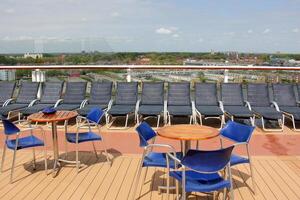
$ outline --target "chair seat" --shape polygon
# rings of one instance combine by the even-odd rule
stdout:
[[[102,140],[101,136],[98,135],[98,134],[91,132],[83,132],[78,134],[78,143],[80,143],[90,141]],[[76,143],[76,133],[66,133],[66,137],[68,142],[72,143]]]
[[[80,104],[65,104],[63,103],[59,105],[54,109],[59,110],[65,110],[70,111],[78,109],[80,106]]]
[[[31,147],[44,146],[44,142],[38,138],[34,136],[26,136],[28,137],[23,137],[18,139],[18,143],[17,150]],[[10,140],[7,140],[6,143],[7,147],[10,149],[14,150],[16,147],[16,140],[14,139]]]
[[[248,118],[253,116],[252,110],[251,112],[247,107],[243,106],[224,106],[224,110],[231,115],[237,118]]]
[[[280,105],[280,110],[291,114],[293,115],[295,120],[300,120],[300,107],[292,106],[285,106],[281,107]]]
[[[20,109],[20,113],[21,113],[25,115],[29,115],[35,113],[36,113],[43,110],[43,109],[48,107],[52,107],[55,105],[53,104],[37,104],[30,107],[27,107],[21,110]]]
[[[196,109],[202,114],[200,115],[209,116],[218,116],[223,115],[223,113],[221,109],[219,108],[221,107],[215,106],[204,106],[196,105]]]
[[[18,110],[24,108],[28,106],[28,104],[25,104],[17,103],[15,104],[9,104],[6,106],[0,108],[0,115],[5,116],[7,116],[10,111]]]
[[[86,116],[92,108],[97,108],[101,110],[103,110],[107,108],[109,106],[106,104],[90,104],[86,105],[82,108],[76,111],[80,114],[78,115],[85,116]]]
[[[232,154],[231,157],[230,162],[231,166],[237,165],[238,164],[249,163],[249,159],[235,154]]]
[[[167,109],[170,115],[177,116],[188,116],[192,115],[192,108],[191,106],[179,105],[175,105],[177,106],[170,105]]]
[[[145,115],[159,115],[163,112],[164,108],[164,106],[162,105],[140,105],[138,112],[138,114]]]
[[[114,104],[108,112],[109,114],[114,115],[127,115],[127,114],[135,112],[135,105],[126,105],[116,104],[115,106]]]
[[[277,111],[274,107],[252,107],[252,110],[257,113],[264,117],[265,119],[274,120],[281,119],[282,117],[282,113]]]
[[[194,192],[192,191],[201,192],[210,192],[218,190],[225,188],[229,188],[231,185],[229,180],[224,180],[218,173],[206,174],[201,173],[193,171],[186,171],[186,192]],[[176,179],[181,182],[182,182],[182,171],[172,171],[171,173],[170,171],[170,176]]]
[[[143,167],[167,167],[166,157],[166,153],[152,152],[151,152],[145,156],[143,164]],[[175,165],[174,160],[170,159],[170,168],[175,168]],[[176,155],[177,158],[182,158],[182,154],[181,152],[177,152]]]

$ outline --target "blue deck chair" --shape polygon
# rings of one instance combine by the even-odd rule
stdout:
[[[0,107],[2,106],[6,106],[8,101],[9,103],[10,99],[12,99],[15,87],[15,82],[0,82],[0,92],[1,90],[0,97]]]
[[[111,101],[112,95],[112,82],[92,82],[91,88],[90,97],[86,102],[86,103],[82,108],[78,110],[78,112],[81,116],[85,116],[89,113],[91,109],[96,107],[102,110],[106,110],[110,105],[113,102]]]
[[[273,88],[273,97],[274,102],[273,103],[276,107],[279,110],[284,113],[286,117],[292,121],[294,131],[300,131],[300,129],[296,127],[296,122],[298,121],[299,123],[300,119],[300,111],[299,102],[297,102],[297,101],[294,89],[294,85],[290,84],[273,84],[272,88]]]
[[[35,102],[34,104],[30,106],[20,110],[20,115],[23,114],[23,116],[27,116],[31,114],[36,113],[48,107],[54,107],[56,103],[61,97],[62,90],[63,86],[63,82],[46,82],[43,84],[43,88],[41,98],[40,100]]]
[[[201,126],[202,124],[202,118],[207,119],[211,118],[215,118],[220,120],[220,128],[223,128],[222,127],[225,122],[224,114],[219,105],[217,91],[217,87],[215,83],[196,83],[195,86],[195,102],[194,106],[195,112],[200,121]]]
[[[13,116],[14,111],[15,113],[17,112],[21,109],[32,105],[36,100],[37,102],[37,94],[39,86],[39,83],[33,82],[22,82],[20,86],[18,95],[16,99],[12,99],[7,102],[6,101],[6,106],[0,108],[0,115],[2,115],[4,117],[9,119],[15,116],[14,114]]]
[[[148,171],[148,167],[159,167],[166,168],[167,166],[166,157],[166,153],[159,152],[155,152],[154,153],[153,148],[157,147],[166,148],[173,156],[181,158],[183,153],[179,152],[175,152],[175,150],[172,146],[165,144],[155,144],[155,141],[157,134],[150,126],[150,125],[145,122],[142,122],[136,129],[137,132],[139,137],[140,144],[139,144],[144,150],[142,156],[141,162],[139,167],[134,185],[133,193],[133,199],[135,199],[135,195],[140,178],[142,169],[143,168],[147,169],[142,179],[142,183],[144,183],[147,172]],[[170,168],[174,168],[175,166],[175,162],[170,162]],[[169,186],[169,181],[167,181],[167,189]],[[169,179],[168,173],[167,175],[167,179]],[[164,187],[162,187],[158,189],[162,189]]]
[[[3,125],[4,125],[5,143],[3,149],[2,159],[1,164],[1,172],[3,172],[3,167],[5,159],[6,149],[10,149],[14,151],[12,164],[10,178],[10,183],[14,182],[13,181],[13,176],[17,151],[23,149],[32,148],[33,152],[33,168],[35,169],[36,166],[35,153],[34,147],[43,146],[44,146],[45,171],[47,175],[47,159],[46,146],[44,142],[45,140],[45,135],[44,130],[40,127],[34,127],[33,129],[29,123],[29,128],[23,129],[25,130],[20,130],[15,124],[6,119],[2,119]],[[35,129],[39,130],[42,134],[43,140],[42,140],[37,137],[33,135],[33,130],[36,130]],[[30,136],[20,137],[23,132],[27,132],[30,131]],[[8,138],[13,135],[13,139]]]
[[[244,98],[242,89],[242,85],[237,83],[224,83],[222,84],[221,85],[221,108],[225,113],[225,114],[231,118],[231,120],[240,119],[250,119],[251,123],[251,125],[254,125],[255,117],[254,113],[248,108],[246,103],[244,102]]]
[[[164,83],[162,82],[151,83],[147,82],[143,82],[142,89],[141,101],[140,101],[138,109],[137,123],[139,123],[140,118],[143,120],[148,118],[149,117],[157,117],[157,127],[159,127],[160,118],[163,114],[165,109],[164,108]]]
[[[82,107],[86,101],[85,98],[87,82],[67,82],[66,86],[66,90],[64,96],[62,97],[64,98],[57,102],[56,106],[55,104],[55,109],[58,110],[69,110],[69,111],[78,109]]]
[[[167,109],[167,116],[165,117],[169,125],[170,123],[171,125],[171,117],[182,116],[188,116],[190,119],[190,124],[193,122],[194,118],[193,114],[192,105],[190,94],[190,83],[184,83],[186,82],[178,83],[171,83],[171,81],[168,85],[168,94],[167,101],[165,106]]]
[[[117,89],[115,99],[112,104],[107,110],[106,115],[106,121],[109,129],[111,126],[113,122],[113,117],[117,117],[124,116],[126,117],[124,127],[122,127],[122,129],[127,128],[129,115],[133,114],[134,116],[135,121],[136,119],[138,103],[138,83],[136,82],[118,82],[117,85]],[[118,128],[113,128],[116,129]]]
[[[228,121],[224,127],[220,132],[221,137],[220,139],[221,147],[223,147],[222,137],[234,142],[235,142],[235,146],[240,145],[244,145],[246,148],[247,152],[247,156],[241,156],[236,154],[232,154],[230,161],[230,165],[233,166],[240,164],[248,163],[250,167],[250,171],[252,180],[254,194],[255,192],[255,184],[253,172],[253,168],[251,160],[251,158],[249,150],[249,144],[250,140],[255,128],[254,126],[250,126],[231,121]]]
[[[98,159],[98,155],[95,146],[94,141],[101,141],[104,145],[104,149],[106,156],[107,162],[111,163],[109,159],[106,146],[103,138],[100,133],[100,123],[101,119],[104,115],[104,112],[98,108],[92,108],[86,117],[81,116],[77,116],[76,120],[77,122],[77,132],[75,133],[69,133],[67,129],[66,130],[66,140],[70,143],[76,144],[76,162],[77,172],[79,172],[80,164],[78,147],[80,143],[88,142],[92,142],[95,155]],[[79,130],[86,127],[87,124],[89,128],[87,132],[79,132]],[[92,130],[92,126],[97,128],[97,134],[96,132]],[[67,153],[67,148],[66,151]]]
[[[247,102],[249,109],[253,111],[259,119],[260,117],[262,122],[262,127],[264,131],[283,131],[284,117],[283,113],[282,113],[273,106],[272,108],[272,106],[269,93],[269,89],[268,84],[248,84],[247,87]],[[271,128],[266,128],[265,125],[265,120],[276,121],[277,121],[280,128],[275,128],[277,129]]]
[[[182,186],[182,198],[180,199],[186,200],[186,193],[195,192],[201,192],[206,193],[219,191],[224,189],[224,199],[226,199],[226,190],[230,190],[231,198],[234,199],[232,178],[230,166],[230,159],[232,151],[235,146],[231,146],[223,149],[209,151],[197,150],[189,150],[185,156],[181,159],[175,157],[171,154],[168,153],[167,156],[168,168],[170,161],[172,161],[181,165],[180,171],[177,166],[174,171],[169,168],[171,178],[172,176],[176,180],[176,193],[178,198],[178,182],[180,182]],[[223,170],[227,171],[225,177],[220,175]]]

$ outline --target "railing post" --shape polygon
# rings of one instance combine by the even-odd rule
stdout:
[[[42,83],[40,82],[45,82],[45,71],[40,71],[40,69],[35,69],[37,70],[32,71],[32,82],[37,82]],[[39,98],[41,97],[42,87],[40,84],[37,95],[38,99]]]
[[[228,69],[225,69],[224,72],[224,83],[228,83],[228,77],[229,79],[228,74]]]
[[[126,78],[127,82],[131,82],[131,69],[129,68],[127,68],[127,74]]]

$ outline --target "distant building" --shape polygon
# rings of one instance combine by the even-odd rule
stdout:
[[[43,54],[37,53],[25,53],[24,56],[24,58],[31,58],[36,59],[44,57],[43,56]]]
[[[15,77],[15,73],[16,75],[15,70],[0,70],[0,80],[3,81],[11,81],[15,80],[16,76]]]

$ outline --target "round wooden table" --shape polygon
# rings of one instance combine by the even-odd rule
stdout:
[[[179,124],[181,125],[173,125],[167,126],[160,128],[157,130],[157,134],[162,137],[177,140],[183,141],[183,153],[185,154],[190,147],[191,145],[191,141],[205,140],[213,138],[219,136],[219,130],[215,128],[207,126],[193,125]]]
[[[60,162],[62,162],[75,163],[67,160],[59,159],[58,138],[57,135],[57,122],[65,121],[75,117],[79,114],[78,113],[73,111],[58,111],[54,114],[44,114],[41,112],[30,115],[27,119],[33,122],[44,122],[51,123],[52,127],[53,150],[54,156],[54,161],[53,172],[57,171],[59,170],[56,170],[60,164]],[[57,175],[55,174],[57,173],[53,173],[53,176]]]

